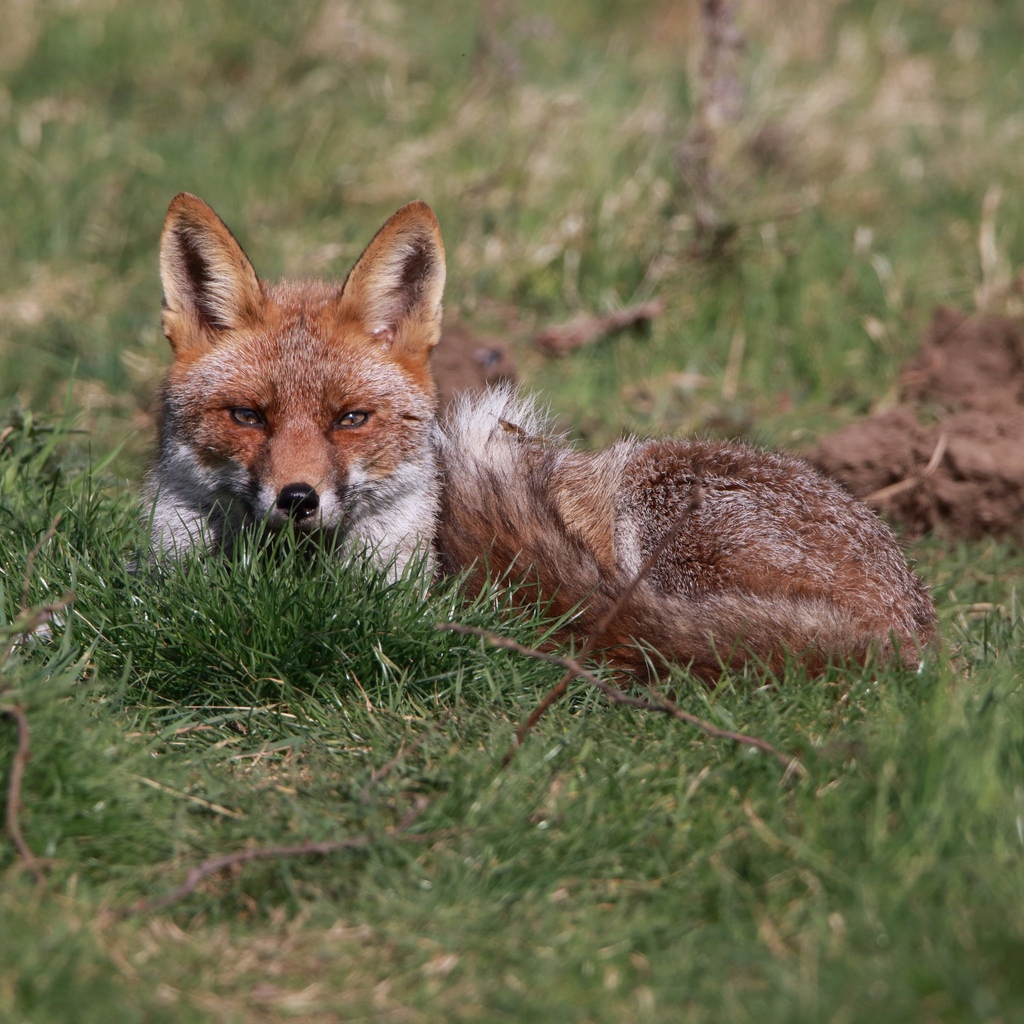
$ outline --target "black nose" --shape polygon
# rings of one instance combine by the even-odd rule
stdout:
[[[288,484],[280,490],[276,500],[276,505],[278,509],[290,515],[297,521],[301,521],[310,517],[317,511],[319,504],[318,494],[314,487],[304,482]]]

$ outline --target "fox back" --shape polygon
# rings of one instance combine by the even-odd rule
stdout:
[[[898,658],[912,667],[935,632],[934,608],[925,588],[908,567],[892,531],[872,510],[798,459],[730,442],[672,439],[641,441],[626,439],[601,452],[580,452],[553,434],[532,403],[506,388],[465,400],[443,424],[440,446],[443,481],[437,545],[442,571],[474,566],[475,582],[504,574],[526,584],[520,593],[544,598],[553,614],[573,615],[572,632],[585,638],[600,630],[600,644],[631,671],[660,670],[662,657],[688,664],[694,674],[709,680],[752,659],[777,674],[792,657],[816,673],[833,661]]]
[[[580,452],[552,432],[531,401],[505,386],[457,404],[439,421],[429,357],[440,336],[444,252],[437,221],[425,203],[410,203],[387,220],[341,285],[315,281],[270,285],[260,280],[230,231],[204,202],[183,192],[171,204],[160,245],[165,327],[175,358],[164,383],[159,453],[149,480],[154,546],[163,555],[226,544],[253,521],[339,535],[343,550],[368,544],[382,562],[400,571],[419,548],[439,573],[467,572],[471,586],[502,578],[529,584],[516,590],[572,621],[566,632],[592,636],[622,665],[637,672],[665,657],[709,680],[752,659],[776,672],[792,657],[815,673],[834,660],[898,659],[912,666],[935,632],[935,613],[926,589],[908,567],[893,533],[872,511],[797,459],[733,443],[690,440],[622,441],[601,452]]]

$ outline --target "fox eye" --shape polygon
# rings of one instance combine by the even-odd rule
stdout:
[[[237,423],[241,425],[255,427],[263,424],[263,416],[258,412],[250,408],[242,407],[230,409],[231,418]]]
[[[335,429],[348,429],[360,427],[366,424],[369,419],[371,414],[366,411],[357,411],[348,411],[340,416],[335,423]]]

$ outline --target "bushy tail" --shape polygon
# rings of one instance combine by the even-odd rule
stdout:
[[[824,596],[774,592],[769,580],[760,594],[738,589],[711,589],[697,596],[668,591],[644,578],[644,568],[627,574],[615,559],[616,508],[622,468],[634,449],[629,441],[597,453],[580,454],[551,433],[531,403],[506,386],[457,406],[440,427],[439,454],[444,476],[438,547],[441,571],[456,572],[471,567],[471,586],[507,575],[521,583],[516,592],[521,601],[542,600],[554,616],[572,616],[566,632],[584,639],[599,631],[597,645],[625,667],[638,673],[661,658],[690,666],[693,673],[705,679],[718,679],[724,667],[735,668],[752,660],[777,673],[789,658],[799,660],[815,673],[832,661],[865,661],[874,653],[886,660],[897,654],[892,638]],[[920,653],[912,641],[898,655],[907,664],[917,664]]]

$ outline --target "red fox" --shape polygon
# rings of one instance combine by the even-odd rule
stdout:
[[[422,201],[403,206],[378,232],[343,282],[263,282],[227,227],[204,201],[183,192],[172,201],[162,235],[163,326],[174,356],[163,390],[158,458],[148,480],[154,547],[165,555],[229,544],[238,531],[257,520],[340,536],[345,550],[364,545],[398,573],[420,549],[439,574],[469,570],[473,586],[494,578],[526,579],[554,614],[573,614],[571,633],[588,637],[632,582],[642,577],[601,635],[601,644],[625,668],[640,672],[661,656],[710,681],[750,660],[777,672],[792,658],[817,673],[833,660],[897,659],[914,666],[937,629],[931,597],[907,564],[893,533],[872,511],[797,459],[732,443],[701,440],[623,440],[602,452],[579,451],[552,432],[532,402],[507,385],[459,403],[440,419],[429,357],[440,336],[445,259],[438,221]]]

